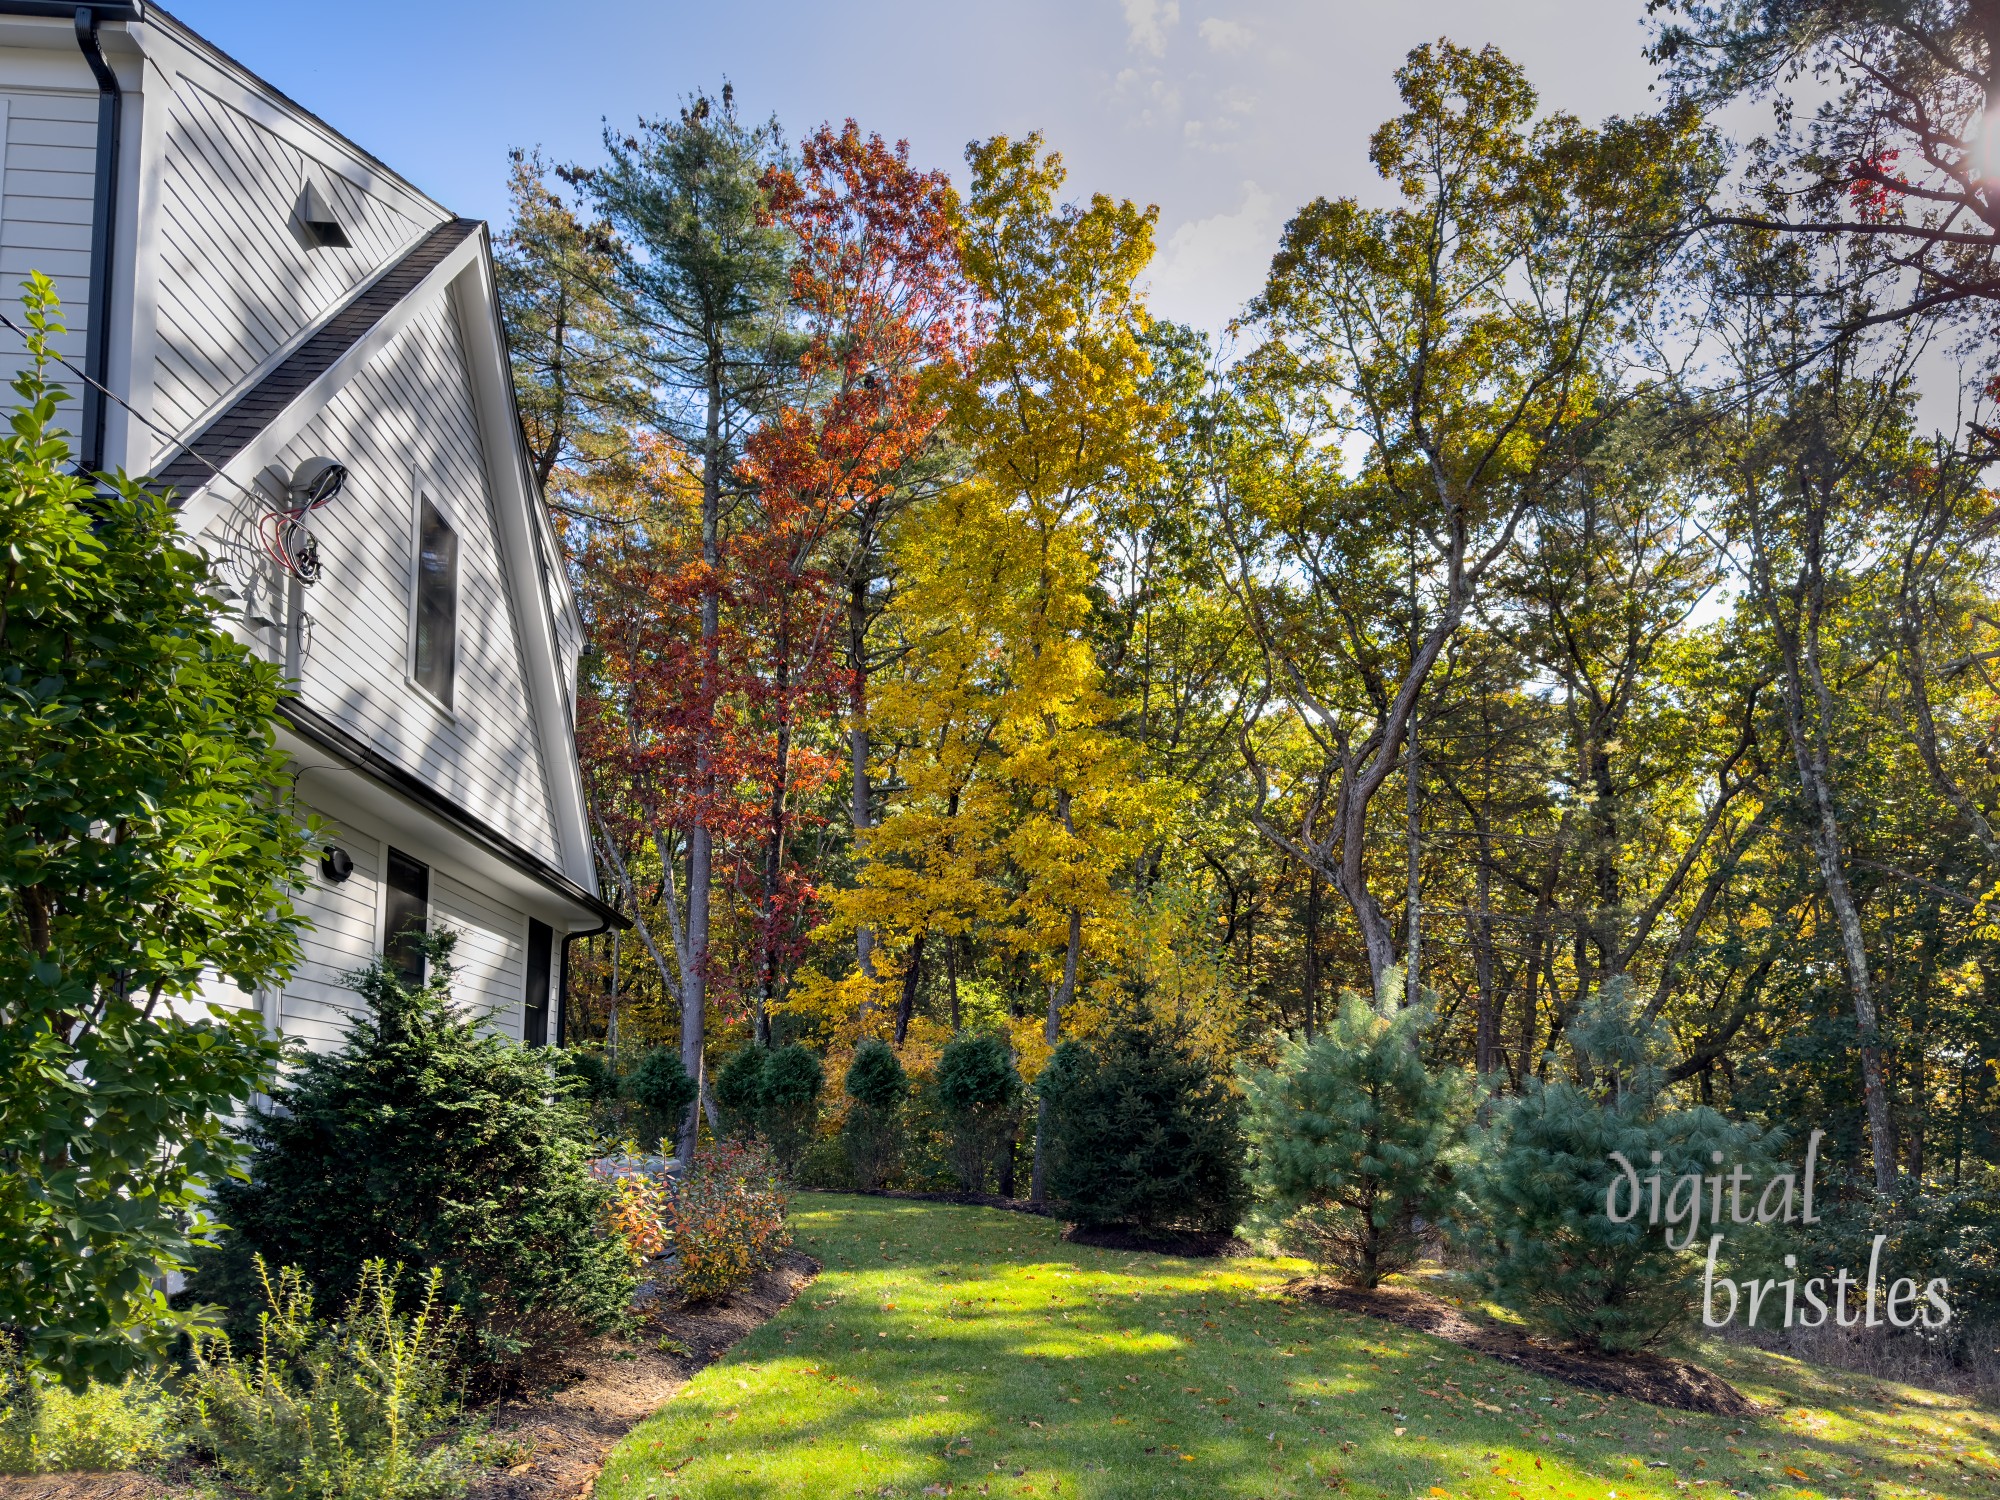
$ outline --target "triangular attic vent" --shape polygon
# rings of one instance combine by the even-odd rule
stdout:
[[[308,182],[304,189],[300,205],[300,218],[309,236],[318,247],[349,247],[351,242],[345,230],[338,220],[326,196],[316,184]]]

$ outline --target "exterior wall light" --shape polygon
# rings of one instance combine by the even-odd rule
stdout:
[[[322,874],[330,882],[337,885],[345,882],[352,875],[354,866],[351,854],[335,845],[329,845],[323,850],[319,863]]]

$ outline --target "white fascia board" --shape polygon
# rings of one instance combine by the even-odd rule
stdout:
[[[534,718],[542,745],[565,874],[595,895],[599,889],[588,830],[578,750],[564,698],[560,662],[541,564],[532,530],[542,509],[514,410],[510,367],[501,325],[488,237],[484,227],[468,241],[473,261],[452,284],[487,464],[486,469],[503,561],[514,602]]]

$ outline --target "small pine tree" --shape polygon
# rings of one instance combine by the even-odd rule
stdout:
[[[627,1319],[633,1279],[624,1244],[606,1231],[610,1191],[589,1174],[584,1110],[552,1075],[544,1053],[483,1032],[450,1004],[454,934],[442,931],[423,940],[432,978],[408,990],[379,961],[348,979],[364,1004],[337,1053],[307,1056],[272,1093],[273,1110],[254,1116],[246,1132],[253,1151],[250,1180],[217,1184],[224,1219],[235,1231],[206,1284],[225,1290],[250,1284],[245,1268],[254,1252],[273,1265],[297,1267],[313,1285],[338,1293],[357,1287],[370,1260],[443,1275],[444,1302],[461,1308],[468,1335],[459,1352],[479,1378],[499,1382],[580,1338],[620,1327]]]
[[[1002,1151],[1011,1151],[1025,1088],[1007,1045],[999,1037],[985,1033],[962,1033],[944,1047],[937,1067],[935,1092],[947,1125],[949,1159],[964,1191],[984,1191],[990,1169],[999,1166]]]
[[[1146,1232],[1178,1228],[1214,1233],[1232,1231],[1248,1203],[1243,1174],[1244,1147],[1238,1101],[1212,1067],[1192,1055],[1158,1026],[1122,1025],[1094,1047],[1072,1040],[1058,1048],[1038,1080],[1038,1092],[1048,1106],[1042,1127],[1049,1131],[1048,1190],[1076,1221],[1089,1226],[1129,1225]]]
[[[1256,1193],[1282,1245],[1352,1284],[1373,1288],[1384,1276],[1412,1264],[1420,1250],[1420,1221],[1436,1216],[1448,1187],[1449,1164],[1467,1124],[1466,1091],[1458,1075],[1428,1070],[1417,1047],[1431,1012],[1420,1006],[1383,1016],[1353,992],[1343,993],[1333,1025],[1312,1043],[1289,1045],[1276,1071],[1254,1073],[1246,1080]]]
[[[1666,1184],[1712,1171],[1712,1152],[1757,1169],[1769,1159],[1772,1140],[1755,1126],[1730,1120],[1708,1107],[1675,1108],[1665,1093],[1664,1059],[1670,1045],[1661,1027],[1638,1016],[1626,980],[1608,980],[1568,1033],[1582,1081],[1536,1079],[1498,1110],[1490,1126],[1474,1136],[1467,1208],[1458,1228],[1479,1264],[1477,1279],[1486,1294],[1537,1328],[1583,1349],[1623,1352],[1655,1345],[1684,1323],[1696,1299],[1703,1261],[1667,1245],[1664,1231],[1641,1212],[1622,1224],[1606,1214],[1608,1192],[1623,1174],[1610,1155],[1619,1152],[1642,1171],[1658,1171]]]
[[[820,1059],[802,1043],[793,1042],[772,1051],[764,1061],[760,1075],[758,1122],[783,1174],[792,1176],[811,1141],[817,1124],[824,1073]]]
[[[908,1078],[893,1049],[877,1038],[863,1040],[849,1063],[844,1088],[852,1102],[842,1128],[843,1144],[857,1183],[864,1190],[874,1191],[893,1173],[900,1153],[903,1107],[908,1091]]]
[[[764,1067],[770,1051],[752,1042],[733,1053],[717,1072],[714,1087],[714,1098],[725,1133],[732,1138],[746,1140],[755,1138],[759,1130]]]
[[[658,1143],[671,1155],[671,1143],[666,1139],[676,1134],[688,1109],[695,1101],[698,1087],[688,1074],[676,1048],[656,1047],[646,1053],[623,1083],[624,1094],[643,1112],[639,1127],[644,1133],[644,1139]]]

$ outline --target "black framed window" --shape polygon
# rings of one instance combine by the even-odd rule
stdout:
[[[528,932],[526,978],[524,1001],[523,1044],[540,1047],[548,1045],[551,959],[553,946],[553,934],[551,926],[530,918]]]
[[[412,674],[417,682],[447,706],[452,703],[455,673],[457,537],[454,530],[428,496],[420,499],[419,538]]]
[[[425,978],[425,961],[419,940],[428,932],[428,892],[430,867],[392,848],[388,852],[387,862],[383,952],[387,965],[407,988],[421,987]]]

